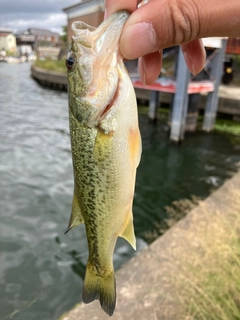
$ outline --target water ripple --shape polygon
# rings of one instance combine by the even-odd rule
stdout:
[[[0,64],[0,210],[0,308],[2,317],[14,316],[14,320],[22,319],[49,320],[55,319],[80,301],[81,291],[88,254],[86,237],[83,224],[64,235],[70,214],[73,188],[72,163],[70,150],[67,103],[67,93],[41,88],[30,76],[30,65],[26,63],[17,65]],[[240,151],[233,147],[226,136],[214,133],[206,135],[202,133],[193,134],[179,147],[169,144],[166,123],[151,126],[145,115],[140,115],[140,125],[143,141],[143,156],[138,170],[134,203],[134,222],[137,238],[137,247],[139,251],[147,245],[143,237],[144,232],[152,229],[155,222],[167,217],[164,208],[175,200],[187,198],[192,194],[203,197],[208,196],[210,192],[218,187],[238,169],[240,161]],[[119,238],[114,255],[114,264],[117,269],[126,261],[136,253],[123,239]]]

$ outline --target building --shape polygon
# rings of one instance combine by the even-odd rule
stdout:
[[[103,20],[104,18],[104,10],[105,8],[104,4],[104,0],[83,0],[81,1],[75,5],[65,8],[63,10],[67,15],[68,20],[67,31],[67,39],[68,43],[70,43],[73,33],[71,28],[72,22],[80,20],[94,27],[98,27]]]
[[[16,38],[10,29],[2,28],[0,30],[0,51],[6,51],[15,54],[16,52],[17,47],[16,42]]]
[[[226,53],[229,54],[233,54],[240,55],[240,38],[228,38],[227,46],[226,49]]]
[[[52,32],[50,30],[34,28],[29,28],[29,29],[15,33],[16,37],[17,44],[18,46],[29,45],[31,46],[33,51],[38,51],[36,50],[40,47],[58,47],[61,45],[61,41],[60,36],[58,33]]]

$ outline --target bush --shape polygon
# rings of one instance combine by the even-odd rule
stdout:
[[[67,72],[65,62],[65,60],[55,60],[47,59],[43,60],[37,59],[34,64],[35,66],[49,71],[53,71],[61,73],[65,73]]]

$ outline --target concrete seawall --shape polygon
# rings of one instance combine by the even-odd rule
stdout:
[[[35,67],[37,66],[32,65],[31,70],[31,76],[38,82],[42,85],[45,86],[51,87],[57,89],[63,90],[67,90],[67,78],[66,74],[56,72],[52,71],[47,71],[41,68]]]
[[[236,86],[232,85],[227,86],[223,85],[220,85],[219,90],[219,103],[218,112],[234,115],[240,117],[240,88]],[[31,68],[31,73],[32,77],[42,85],[57,89],[63,90],[67,91],[67,76],[66,74],[49,71],[33,66]],[[143,100],[149,100],[150,92],[151,91],[139,89],[135,89],[136,95],[138,99]],[[166,93],[161,93],[159,96],[159,102],[167,104],[171,103],[172,98],[172,94]],[[206,104],[206,95],[202,95],[200,102],[200,109],[204,109]]]
[[[211,195],[206,200],[202,202],[185,217],[149,246],[132,259],[116,273],[117,289],[117,304],[115,312],[111,319],[116,320],[169,320],[190,319],[181,316],[184,314],[183,306],[179,301],[183,294],[182,286],[177,285],[178,279],[181,279],[183,267],[186,264],[193,266],[200,261],[209,261],[211,254],[211,250],[205,250],[215,241],[217,245],[225,240],[219,230],[219,221],[223,221],[227,224],[231,226],[232,230],[239,228],[240,221],[237,217],[239,211],[240,193],[240,171],[237,174]],[[81,303],[68,313],[62,316],[60,320],[106,320],[110,318],[101,310],[100,303],[96,301],[88,305],[82,304]]]

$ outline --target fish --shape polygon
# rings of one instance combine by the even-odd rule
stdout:
[[[119,48],[119,41],[124,24],[130,15],[127,11],[119,11],[110,16],[96,28],[88,25],[81,21],[75,21],[72,25],[73,34],[70,50],[66,60],[68,77],[69,124],[73,166],[74,186],[72,209],[67,232],[81,223],[85,224],[89,255],[87,263],[82,295],[83,302],[87,304],[98,299],[103,310],[110,316],[114,313],[116,302],[116,284],[113,263],[113,255],[116,242],[119,236],[125,238],[136,250],[136,240],[134,232],[132,207],[135,187],[136,171],[140,161],[142,148],[138,120],[137,104],[134,89],[123,61]]]

